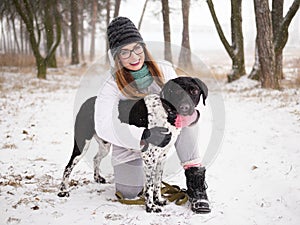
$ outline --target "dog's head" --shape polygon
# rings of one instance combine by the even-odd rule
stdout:
[[[205,101],[207,97],[208,93],[208,89],[206,85],[198,78],[186,77],[178,77],[167,82],[164,86],[161,92],[161,98],[165,100],[177,113],[185,116],[187,115],[191,115],[194,111],[200,100],[202,94],[203,103],[205,106]]]

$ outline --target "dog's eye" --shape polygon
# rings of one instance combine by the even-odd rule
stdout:
[[[193,95],[198,95],[199,94],[199,90],[197,89],[190,89],[190,93]]]

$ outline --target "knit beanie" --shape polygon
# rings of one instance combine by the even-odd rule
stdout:
[[[115,56],[117,52],[122,46],[135,42],[143,42],[143,38],[142,38],[140,33],[131,20],[125,17],[117,17],[112,20],[107,29],[107,35],[109,46],[109,48],[113,57],[115,57]]]

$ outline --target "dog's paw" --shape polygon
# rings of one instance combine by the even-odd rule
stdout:
[[[99,175],[94,175],[94,178],[95,182],[105,184],[106,182],[105,178],[104,178]]]
[[[151,212],[158,213],[162,212],[162,211],[161,207],[156,205],[148,206],[146,204],[146,212],[149,213],[153,213]]]
[[[58,194],[59,197],[69,197],[70,195],[68,191],[60,191]]]
[[[154,202],[155,204],[159,206],[163,206],[167,205],[167,200],[163,199],[156,199]]]

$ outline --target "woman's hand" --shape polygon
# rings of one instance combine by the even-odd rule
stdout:
[[[156,146],[160,147],[164,147],[169,143],[171,139],[172,133],[167,133],[168,131],[168,129],[163,127],[154,127],[149,129],[147,128],[145,129],[142,135],[141,141],[145,143],[143,144],[148,144],[150,143]]]

